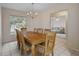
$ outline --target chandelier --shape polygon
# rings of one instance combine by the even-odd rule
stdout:
[[[28,16],[32,18],[32,19],[36,17],[38,14],[35,10],[34,12],[34,3],[31,4],[32,8],[32,9],[28,11],[26,11],[26,16]]]

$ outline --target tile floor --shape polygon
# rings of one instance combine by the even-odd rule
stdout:
[[[57,36],[56,41],[54,51],[54,55],[57,56],[70,56],[71,55],[69,51],[66,47],[65,44],[66,46],[66,41],[65,40],[67,39],[63,38],[58,38]],[[6,56],[20,56],[20,54],[17,46],[17,42],[15,41],[13,42],[7,43],[3,45],[3,54],[1,55]],[[29,56],[31,56],[31,54],[26,55]]]

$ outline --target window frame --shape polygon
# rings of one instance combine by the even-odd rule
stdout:
[[[11,27],[10,26],[11,26],[10,22],[11,24],[10,17],[12,16],[17,18],[20,17],[24,17],[25,19],[24,18],[25,24],[25,28],[27,24],[26,22],[27,20],[26,16],[21,16],[13,15],[9,15],[8,20],[9,20],[9,33],[12,35],[16,34],[16,32],[11,32]],[[15,29],[14,28],[14,30],[15,30]]]

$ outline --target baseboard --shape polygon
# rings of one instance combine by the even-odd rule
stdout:
[[[79,52],[79,49],[71,48],[67,48],[74,51]]]
[[[9,43],[17,40],[11,40],[13,41],[2,42],[2,46],[3,45],[7,43]]]

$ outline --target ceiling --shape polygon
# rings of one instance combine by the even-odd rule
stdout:
[[[1,3],[2,7],[13,9],[22,11],[26,11],[27,10],[28,11],[32,9],[32,8],[36,11],[43,11],[48,9],[50,5],[51,7],[52,3],[34,3],[33,7],[32,4],[33,3],[2,3],[2,5]]]
[[[2,4],[2,7],[13,9],[21,11],[27,11],[32,10],[32,3],[0,3],[1,6]],[[66,3],[34,3],[33,7],[33,11],[34,10],[38,12],[48,10],[50,8],[59,7],[57,6],[69,5]]]

